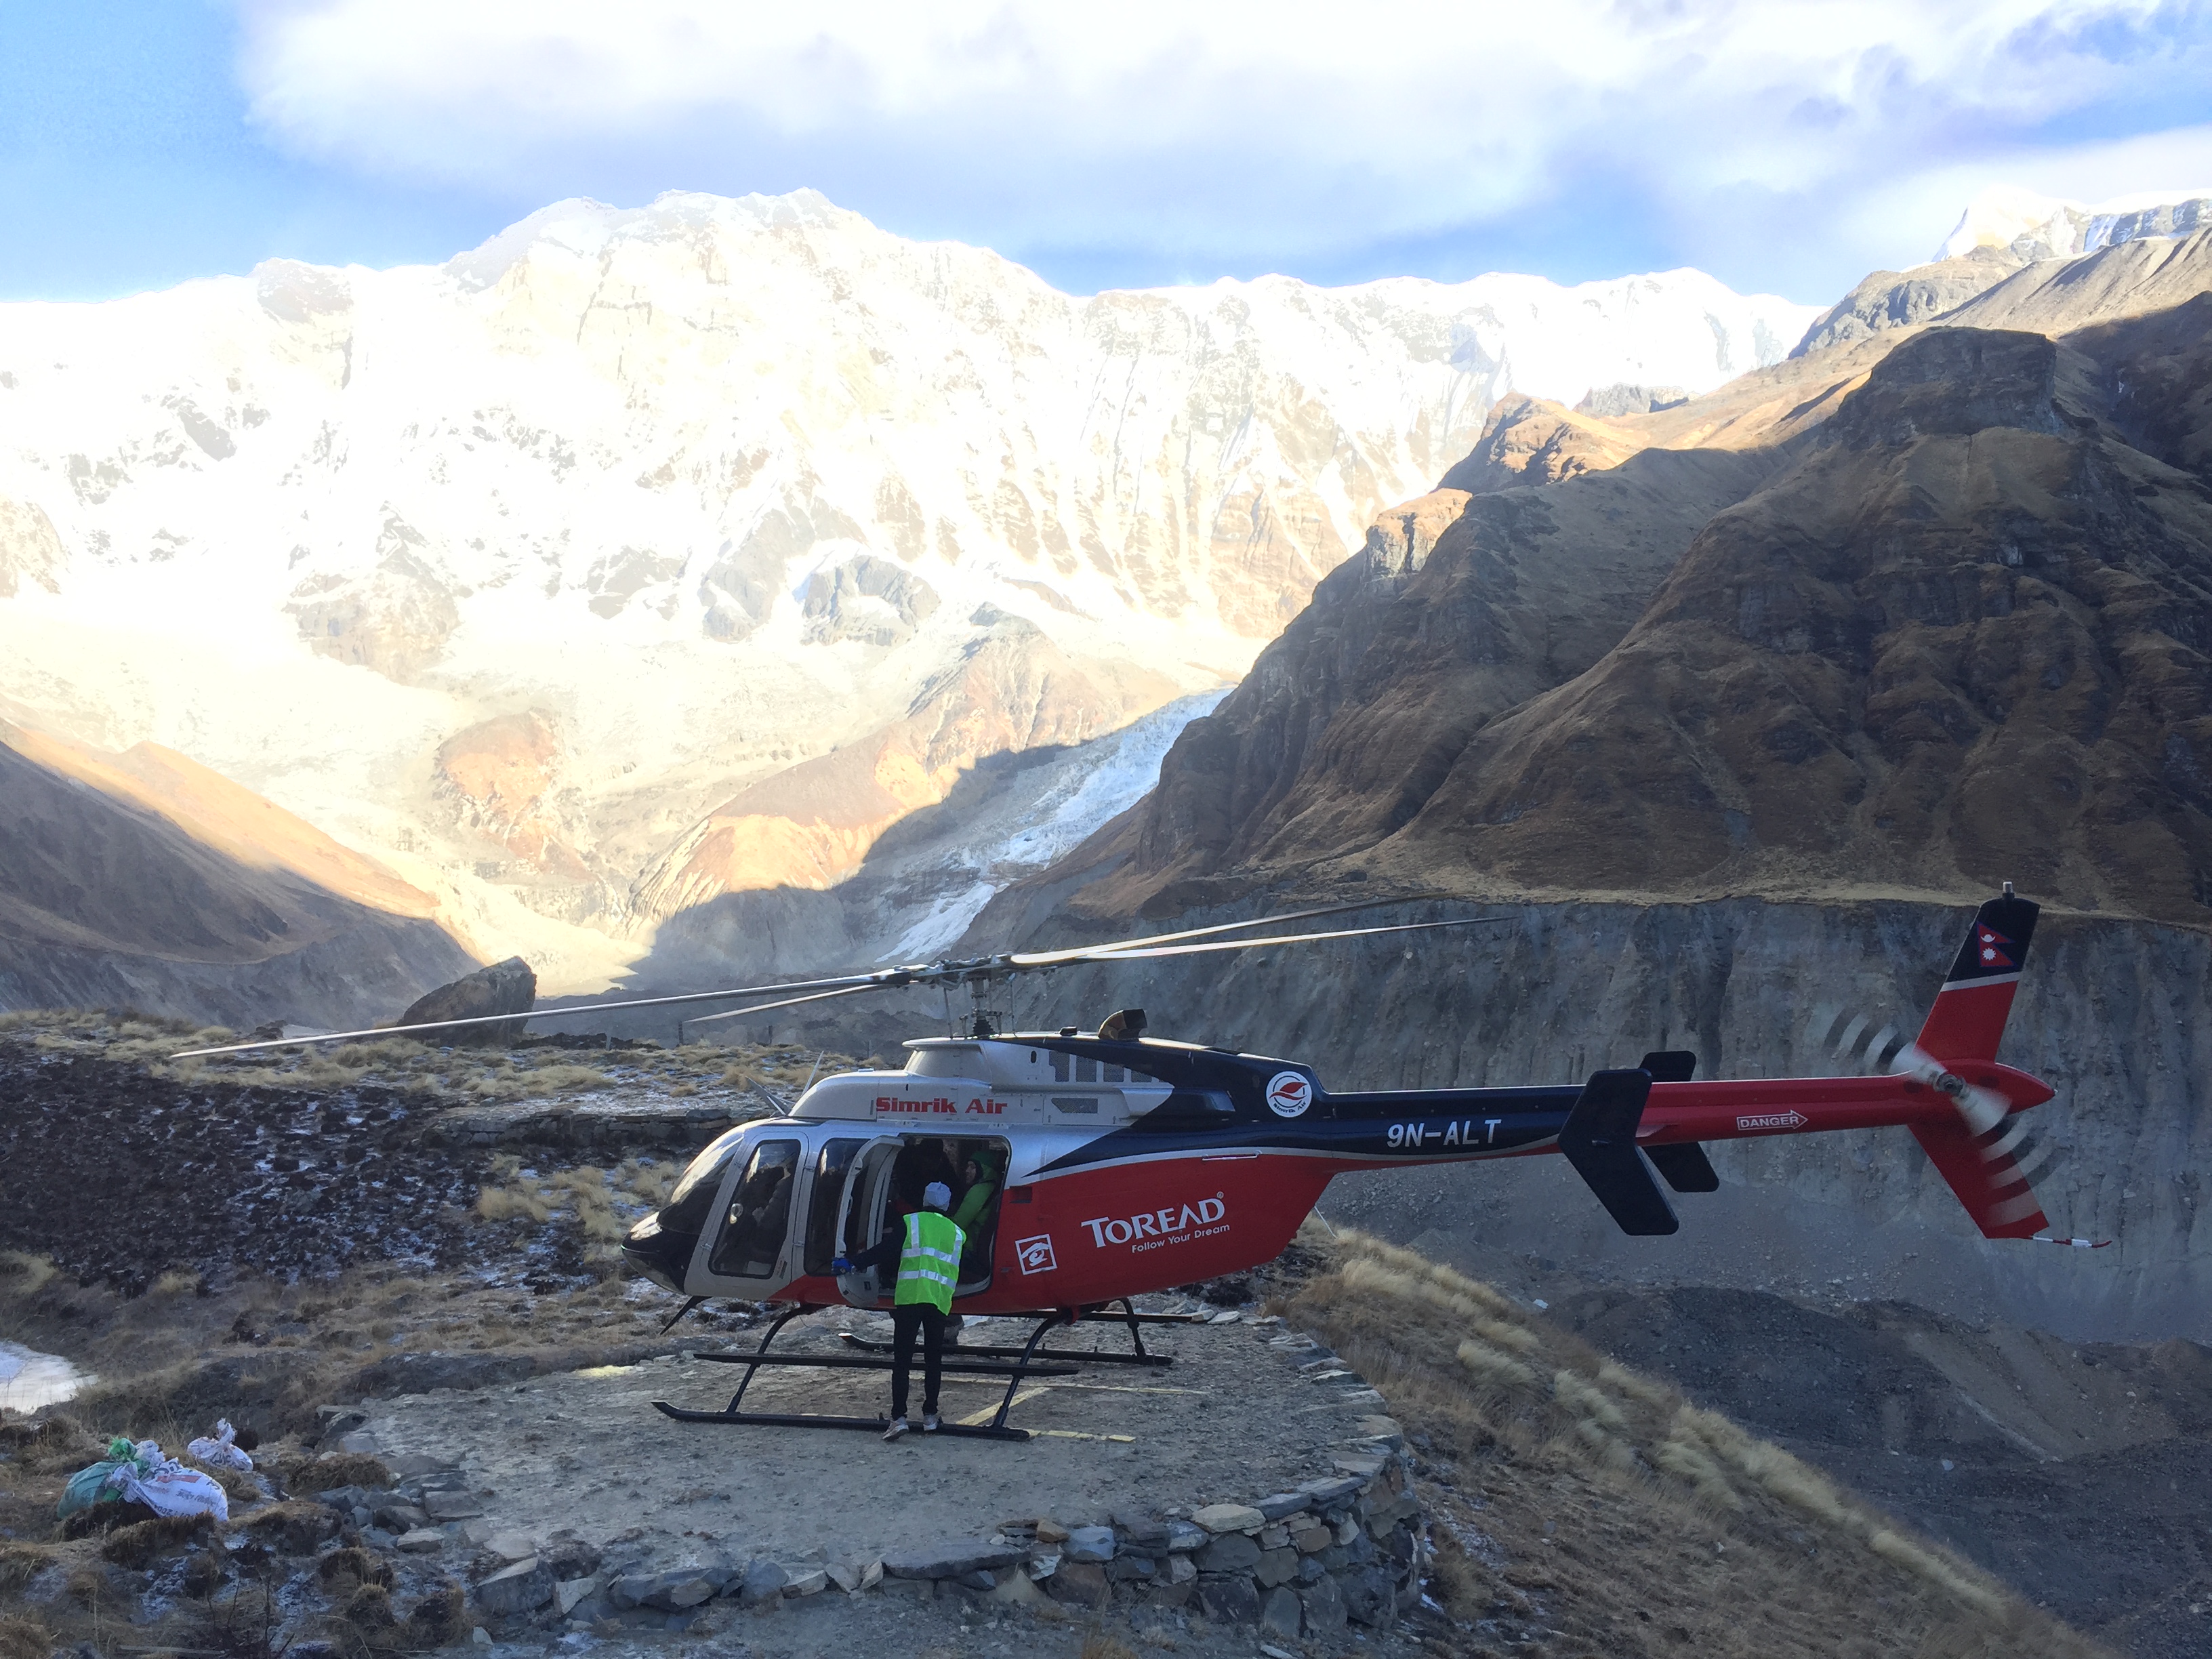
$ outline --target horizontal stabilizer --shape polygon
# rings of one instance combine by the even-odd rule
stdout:
[[[1911,1131],[1986,1238],[2029,1239],[2050,1227],[2026,1171],[2013,1153],[2024,1149],[2016,1124],[2008,1121],[1978,1136],[1962,1120],[1954,1119],[1912,1125]]]
[[[1636,1134],[1652,1081],[1650,1073],[1640,1069],[1601,1071],[1590,1077],[1559,1133],[1558,1146],[1624,1231],[1632,1236],[1668,1236],[1679,1231],[1679,1221],[1653,1175],[1651,1166],[1636,1144]]]
[[[1651,1146],[1643,1150],[1670,1188],[1678,1192],[1708,1193],[1718,1190],[1719,1179],[1701,1145],[1695,1142]]]
[[[1692,1050],[1663,1050],[1647,1053],[1639,1064],[1640,1068],[1649,1073],[1655,1083],[1676,1083],[1691,1081],[1694,1075],[1698,1056]]]

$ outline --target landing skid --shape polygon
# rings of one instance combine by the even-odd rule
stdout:
[[[947,1345],[947,1366],[955,1354],[988,1358],[1022,1358],[1026,1359],[1131,1365],[1164,1368],[1175,1363],[1172,1356],[1151,1353],[1144,1346],[1141,1333],[1142,1324],[1201,1324],[1206,1322],[1206,1316],[1139,1313],[1127,1298],[1122,1298],[1121,1314],[1097,1307],[1077,1313],[1076,1322],[1126,1324],[1130,1333],[1133,1352],[1128,1355],[1093,1350],[1035,1349],[999,1346]],[[841,1331],[841,1340],[850,1347],[872,1352],[890,1352],[891,1344]],[[1061,1316],[1053,1316],[1051,1322],[1061,1322]]]
[[[748,1413],[740,1409],[744,1395],[762,1368],[777,1366],[888,1371],[895,1368],[893,1360],[860,1354],[769,1353],[769,1346],[790,1320],[811,1309],[794,1305],[778,1315],[754,1352],[696,1352],[696,1359],[744,1365],[746,1370],[726,1407],[718,1412],[696,1411],[656,1401],[653,1405],[664,1415],[677,1421],[766,1426],[881,1430],[888,1427],[888,1419],[813,1413]],[[1007,1377],[1007,1389],[988,1425],[941,1424],[936,1435],[1026,1442],[1029,1431],[1007,1427],[1005,1421],[1021,1383],[1034,1378],[1077,1375],[1075,1364],[1039,1364],[1038,1345],[1054,1325],[1072,1322],[1070,1314],[1057,1311],[1043,1316],[1013,1364],[999,1358],[956,1357],[961,1351],[948,1351],[940,1368],[945,1374]]]

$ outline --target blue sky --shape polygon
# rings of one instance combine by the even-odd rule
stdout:
[[[809,185],[896,233],[992,246],[1072,291],[1283,271],[1323,283],[1522,269],[1569,282],[1695,264],[1736,287],[1826,302],[1870,268],[1924,259],[1973,194],[2001,182],[2081,199],[2212,187],[2212,7],[2189,0],[1553,0],[1551,4],[1122,3],[1089,10],[1026,0],[930,6],[855,0],[817,13],[724,0],[80,0],[66,5],[6,0],[0,33],[0,298],[99,298],[247,268],[268,256],[374,264],[441,260],[552,200],[579,194],[635,205],[666,189],[777,191]]]

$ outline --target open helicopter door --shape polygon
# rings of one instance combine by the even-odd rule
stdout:
[[[880,1238],[890,1195],[895,1166],[904,1143],[901,1137],[885,1137],[869,1143],[853,1161],[844,1187],[837,1221],[837,1255],[848,1258],[871,1247]],[[872,1309],[879,1299],[882,1274],[872,1267],[838,1277],[839,1293],[850,1306]]]

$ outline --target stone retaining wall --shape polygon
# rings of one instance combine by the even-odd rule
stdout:
[[[1427,1555],[1410,1466],[1394,1425],[1367,1449],[1339,1453],[1333,1474],[1245,1504],[1226,1503],[1070,1528],[1048,1518],[1005,1522],[991,1536],[872,1558],[787,1564],[768,1559],[708,1561],[653,1572],[596,1571],[599,1554],[571,1541],[557,1545],[574,1577],[562,1577],[559,1564],[482,1535],[467,1540],[504,1564],[475,1587],[475,1606],[495,1626],[536,1613],[665,1613],[669,1629],[684,1628],[718,1596],[747,1605],[830,1590],[925,1600],[957,1597],[1021,1601],[1039,1595],[1091,1611],[1112,1606],[1179,1609],[1218,1623],[1255,1626],[1286,1637],[1336,1637],[1352,1626],[1384,1628],[1419,1606]],[[410,1504],[400,1494],[328,1493],[323,1500],[362,1514],[389,1497],[408,1505],[380,1518],[389,1524],[416,1524],[419,1503],[434,1525],[453,1500],[436,1490],[434,1484]]]

